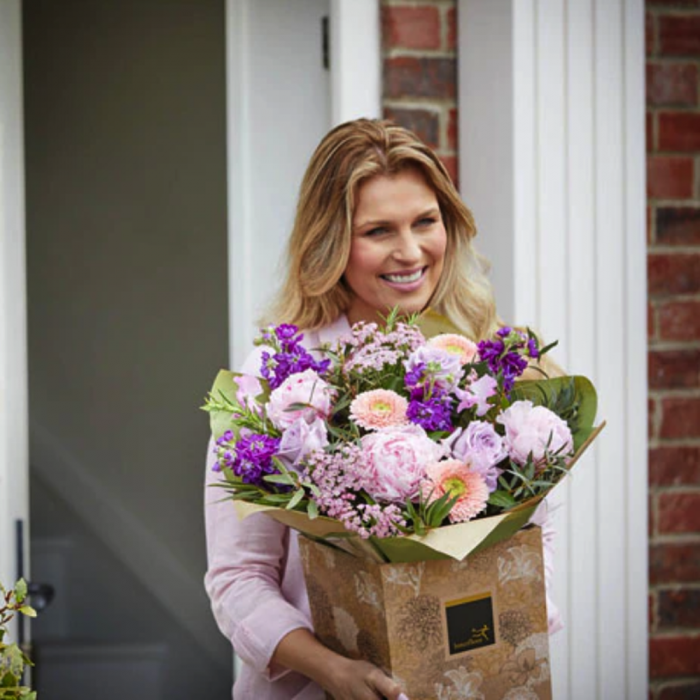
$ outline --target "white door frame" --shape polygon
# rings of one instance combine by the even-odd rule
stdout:
[[[609,425],[567,482],[556,489],[551,499],[564,505],[555,515],[558,533],[554,594],[567,627],[551,640],[553,695],[562,700],[647,697],[648,674],[647,642],[647,439],[645,167],[644,126],[644,5],[642,0],[459,0],[460,179],[465,199],[474,210],[480,233],[476,243],[494,263],[494,281],[501,315],[514,323],[534,325],[548,340],[560,339],[555,355],[566,369],[589,376],[599,389],[599,414]]]
[[[267,0],[226,0],[228,188],[229,328],[230,365],[239,366],[250,349],[254,330],[253,302],[255,287],[252,260],[256,252],[251,214],[250,170],[253,154],[249,153],[250,136],[255,126],[255,115],[249,113],[249,94],[256,87],[249,84],[249,63],[250,49],[246,30],[248,14],[252,4]],[[330,89],[331,101],[328,128],[348,120],[362,116],[376,118],[381,115],[381,61],[379,0],[329,0],[330,26]]]
[[[5,586],[13,584],[17,574],[15,522],[19,519],[24,520],[24,576],[29,574],[28,420],[25,231],[22,60],[21,0],[3,0],[0,4],[0,580]]]

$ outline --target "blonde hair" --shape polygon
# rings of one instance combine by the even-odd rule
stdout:
[[[271,310],[272,321],[290,323],[311,330],[331,323],[349,308],[352,294],[343,277],[350,255],[353,213],[358,186],[366,180],[379,175],[392,175],[406,168],[418,168],[434,191],[438,201],[447,235],[447,245],[442,275],[429,305],[432,309],[444,315],[465,334],[476,340],[492,335],[499,326],[491,286],[487,277],[488,263],[473,248],[472,243],[476,230],[472,214],[462,201],[441,161],[415,134],[388,121],[359,119],[338,126],[328,133],[314,152],[301,185],[294,226],[288,244],[288,267],[286,279]]]

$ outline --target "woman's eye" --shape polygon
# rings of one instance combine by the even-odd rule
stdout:
[[[433,217],[424,217],[417,222],[419,226],[429,226],[435,223],[436,219]]]
[[[366,236],[373,236],[380,235],[386,232],[387,229],[383,227],[378,227],[370,230],[365,233]]]

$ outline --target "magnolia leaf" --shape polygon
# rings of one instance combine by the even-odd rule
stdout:
[[[11,672],[7,671],[0,680],[0,688],[13,688],[17,687],[19,679]]]
[[[19,648],[16,644],[10,644],[5,650],[3,655],[4,657],[4,667],[17,676],[21,676],[23,670],[24,664],[22,657],[22,654]]]
[[[419,315],[416,321],[416,325],[421,331],[426,339],[442,334],[455,334],[464,335],[448,318],[430,309],[428,309]]]
[[[35,610],[30,606],[26,605],[19,608],[19,612],[29,617],[33,618],[37,617],[37,614]]]

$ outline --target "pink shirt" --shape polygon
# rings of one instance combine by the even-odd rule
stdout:
[[[297,533],[261,514],[251,516],[240,522],[230,500],[221,500],[221,490],[208,487],[221,479],[212,469],[214,458],[210,441],[207,459],[205,510],[208,563],[205,585],[216,621],[223,634],[229,639],[243,663],[241,672],[236,679],[233,690],[234,700],[324,700],[325,696],[320,686],[302,675],[271,663],[271,658],[279,641],[294,629],[305,628],[313,630],[300,560],[298,554]],[[557,610],[549,599],[549,588],[552,569],[552,529],[543,503],[532,519],[543,526],[547,596],[550,634],[562,627]],[[350,328],[344,315],[335,322],[317,332],[305,333],[304,344],[310,349],[333,341]],[[258,375],[261,351],[259,347],[249,356],[241,369],[244,373]]]

